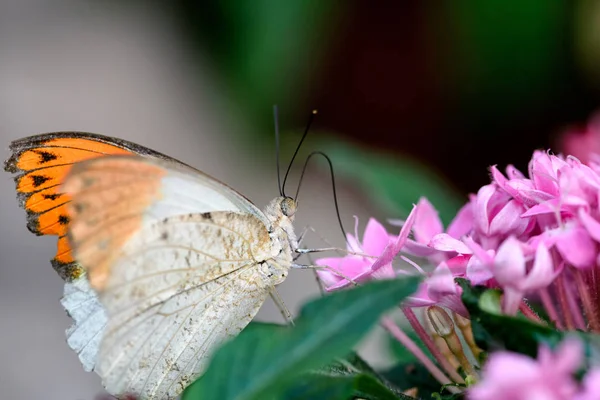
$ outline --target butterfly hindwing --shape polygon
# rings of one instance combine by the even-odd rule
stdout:
[[[226,339],[242,330],[257,312],[268,294],[268,288],[258,270],[258,263],[265,255],[255,253],[261,236],[268,236],[265,228],[254,217],[230,212],[215,212],[172,217],[143,228],[124,248],[121,256],[111,267],[111,276],[100,296],[109,316],[109,321],[100,350],[98,370],[108,390],[114,393],[135,393],[147,399],[173,399],[205,368],[208,356]]]

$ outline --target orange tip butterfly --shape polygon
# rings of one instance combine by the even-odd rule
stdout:
[[[12,155],[5,163],[5,170],[15,175],[17,198],[27,213],[28,229],[39,235],[58,235],[58,250],[51,263],[66,283],[61,303],[75,322],[67,331],[67,343],[77,353],[85,369],[98,372],[108,392],[119,397],[134,393],[139,399],[174,399],[204,370],[213,351],[228,338],[237,334],[251,321],[267,297],[286,277],[298,245],[292,224],[297,202],[285,196],[275,198],[262,211],[233,189],[211,177],[172,158],[127,141],[89,133],[61,132],[34,136],[14,141],[10,146]]]

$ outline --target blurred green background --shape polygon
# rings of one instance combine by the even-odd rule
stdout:
[[[294,193],[302,163],[309,152],[320,149],[332,157],[338,183],[341,216],[347,229],[352,230],[354,214],[360,216],[360,231],[369,218],[403,218],[421,195],[428,196],[447,223],[469,194],[489,182],[488,166],[514,164],[524,172],[533,149],[548,148],[561,152],[560,134],[569,126],[583,126],[597,108],[600,91],[600,2],[591,0],[381,1],[304,0],[198,1],[0,0],[0,138],[5,149],[11,140],[37,133],[64,130],[82,130],[122,137],[173,156],[208,173],[238,189],[261,207],[277,194],[272,106],[279,104],[282,160],[285,167],[313,109],[320,110],[290,178],[288,193]],[[6,174],[0,183],[0,389],[5,399],[90,399],[102,389],[97,375],[84,372],[76,356],[65,343],[64,331],[71,323],[58,302],[63,284],[48,262],[55,250],[55,238],[36,238],[26,230],[24,213],[16,205],[13,180]],[[334,213],[328,166],[317,158],[304,179],[296,228],[309,224],[334,245],[344,246]],[[290,310],[319,293],[312,274],[293,271],[280,289]],[[362,354],[377,366],[386,365],[385,337],[381,334],[374,342],[364,343]],[[282,322],[278,310],[267,301],[258,319]],[[307,245],[324,246],[313,234]]]
[[[555,135],[567,125],[584,122],[597,105],[600,59],[600,3],[593,1],[498,0],[429,2],[417,1],[314,1],[282,2],[263,0],[250,3],[232,1],[209,4],[181,0],[176,8],[183,34],[192,50],[210,55],[212,65],[232,99],[237,118],[243,118],[251,128],[242,139],[253,146],[264,141],[270,147],[272,140],[270,105],[278,102],[284,127],[302,126],[310,109],[318,108],[320,112],[315,125],[316,147],[332,154],[339,175],[353,180],[365,189],[364,194],[387,211],[405,213],[420,193],[429,196],[447,222],[463,197],[488,181],[488,165],[513,163],[523,170],[534,148],[556,148]],[[285,151],[290,152],[294,141],[285,140]]]

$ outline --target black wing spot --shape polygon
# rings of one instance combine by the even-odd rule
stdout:
[[[58,157],[57,155],[46,151],[38,151],[36,152],[39,156],[40,154],[40,163],[43,164],[57,159]]]
[[[66,215],[62,214],[64,215],[60,215],[58,220],[59,224],[64,225],[66,225],[70,222],[70,218]]]
[[[166,232],[162,232],[161,235],[161,239],[163,240],[167,240],[169,235],[168,236],[168,232],[164,231]]]
[[[44,199],[55,200],[61,196],[63,194],[61,193],[56,193],[52,194],[43,194],[43,197]]]
[[[32,175],[31,178],[33,182],[33,186],[37,188],[38,187],[42,185],[51,178],[46,176],[40,175]]]
[[[209,212],[204,212],[206,213],[202,213],[202,217],[208,220],[212,220],[213,218],[211,213]]]

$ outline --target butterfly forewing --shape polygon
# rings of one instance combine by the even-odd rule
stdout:
[[[70,202],[70,197],[61,190],[61,185],[74,164],[82,161],[110,155],[143,154],[147,157],[167,159],[169,157],[126,141],[95,134],[76,132],[58,132],[29,137],[13,141],[10,146],[12,154],[6,161],[4,167],[6,171],[16,174],[15,179],[18,199],[27,212],[28,228],[37,235],[59,235],[58,249],[52,263],[61,276],[67,281],[77,278],[82,271],[74,261],[66,237],[69,221],[66,205]]]

